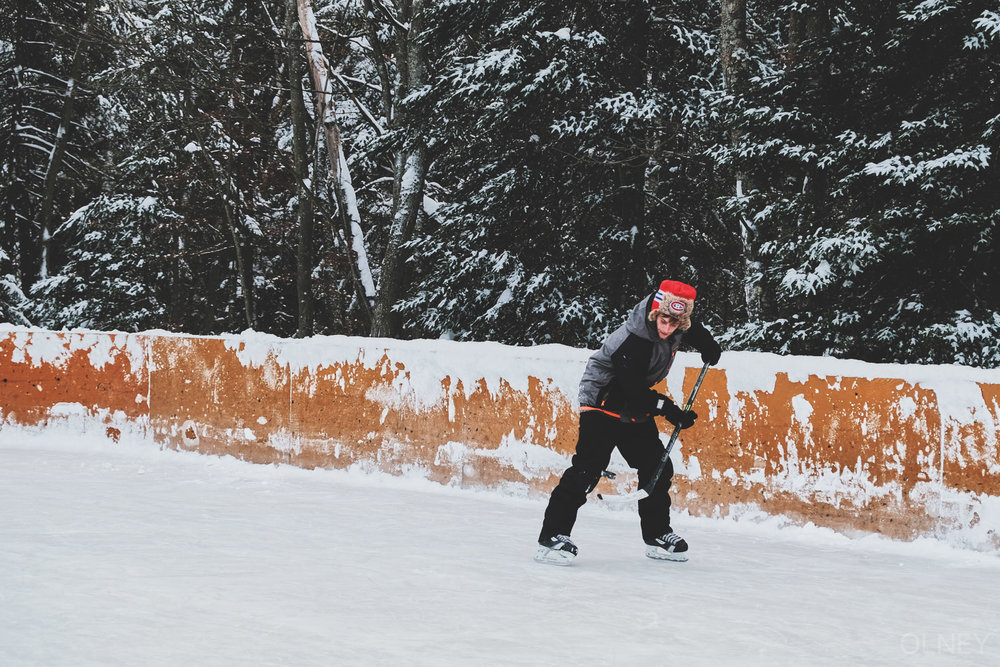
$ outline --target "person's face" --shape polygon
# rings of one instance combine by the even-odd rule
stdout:
[[[658,334],[662,341],[672,335],[679,325],[679,321],[659,311],[656,318],[656,322]]]

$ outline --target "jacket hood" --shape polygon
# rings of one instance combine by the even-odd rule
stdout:
[[[634,307],[627,318],[625,326],[629,332],[647,340],[655,342],[659,342],[659,335],[656,329],[656,324],[648,319],[648,314],[651,308],[651,303],[652,295],[649,295]]]

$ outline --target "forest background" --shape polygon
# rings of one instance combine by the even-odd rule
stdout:
[[[156,328],[202,335],[251,329],[287,336],[342,334],[597,346],[633,304],[666,277],[690,282],[700,291],[696,313],[729,348],[903,362],[1000,366],[1000,277],[996,232],[1000,211],[1000,8],[995,1],[606,0],[555,3],[521,0],[0,0],[0,321],[44,327],[136,331]]]

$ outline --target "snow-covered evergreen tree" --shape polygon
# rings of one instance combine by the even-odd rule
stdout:
[[[86,2],[49,3],[32,0],[3,4],[4,21],[0,22],[0,215],[0,247],[9,258],[11,272],[21,292],[27,293],[36,279],[60,262],[61,248],[49,242],[52,222],[72,213],[75,198],[91,196],[98,188],[101,170],[95,157],[103,142],[102,112],[97,97],[88,86],[89,74],[99,67],[98,62],[108,56],[105,45],[88,33],[88,20],[93,17],[94,4]]]
[[[1000,363],[996,341],[1000,323],[995,254],[1000,191],[996,188],[999,102],[994,94],[1000,73],[995,15],[986,2],[923,1],[885,4],[841,3],[834,10],[821,3],[785,5],[771,25],[782,29],[782,51],[774,53],[770,72],[757,77],[743,105],[743,142],[734,153],[721,148],[719,155],[753,174],[753,191],[729,201],[729,212],[751,221],[757,233],[762,264],[762,284],[771,301],[760,317],[732,329],[727,339],[736,346],[796,353],[832,354],[882,361]],[[794,15],[798,22],[783,24],[781,18]]]
[[[20,288],[11,270],[10,257],[0,247],[0,322],[22,325],[30,325],[29,320],[25,317],[24,312],[28,305],[27,299]]]
[[[404,336],[451,336],[526,344],[553,342],[592,346],[621,321],[624,311],[663,277],[687,280],[699,289],[698,313],[736,348],[901,361],[1000,364],[996,255],[1000,15],[994,0],[894,0],[888,3],[740,0],[706,4],[697,0],[546,3],[535,0],[447,0],[443,2],[316,0],[316,27],[337,89],[332,94],[374,279],[390,248],[406,261],[391,285]],[[311,261],[315,332],[366,333],[369,326],[356,283],[357,266],[318,141],[292,166],[287,0],[231,3],[121,0],[81,3],[17,3],[0,33],[0,318],[57,327],[168,328],[203,333],[257,328],[288,336],[297,330],[297,285]],[[403,205],[406,154],[421,155],[427,179],[422,211]],[[316,214],[314,259],[297,261],[299,199],[308,196]],[[315,110],[307,102],[298,137],[317,136]],[[424,58],[420,77],[405,78],[409,55]],[[64,161],[56,160],[59,127],[69,128]],[[423,5],[422,28],[400,19]],[[415,228],[409,243],[392,229]]]
[[[62,272],[36,283],[34,317],[49,328],[78,328],[135,331],[161,327],[173,297],[171,287],[178,283],[178,263],[170,258],[178,254],[176,230],[182,222],[176,212],[164,207],[158,198],[150,196],[138,198],[121,195],[104,195],[79,210],[60,227],[59,234],[71,238],[69,260]]]
[[[672,187],[692,172],[684,159],[672,159],[685,149],[685,103],[698,93],[678,94],[682,82],[707,72],[705,38],[661,3],[622,2],[611,12],[603,2],[565,4],[522,2],[449,2],[435,18],[441,39],[450,39],[429,95],[435,105],[426,115],[436,158],[434,176],[445,186],[449,199],[414,244],[421,278],[418,291],[404,305],[416,330],[425,335],[447,335],[521,343],[596,344],[602,335],[618,324],[625,309],[646,293],[655,279],[667,272],[686,279],[692,270],[676,244],[693,212],[676,206],[687,197]]]
[[[278,52],[283,36],[264,5],[190,3],[182,7],[168,0],[137,5],[136,12],[119,25],[120,59],[92,77],[116,122],[116,141],[108,148],[104,194],[80,206],[87,213],[62,226],[56,235],[74,239],[65,268],[37,289],[39,296],[52,302],[39,305],[40,323],[61,327],[73,322],[63,315],[85,312],[97,299],[119,304],[139,296],[160,308],[158,317],[121,312],[121,321],[102,319],[103,326],[130,329],[140,320],[147,325],[205,333],[259,326],[285,332],[293,325],[294,251],[279,246],[286,226],[285,205],[294,194],[280,175],[291,159],[276,148],[280,133],[271,125],[275,102],[281,99]],[[107,263],[135,269],[122,281],[89,280],[100,252]],[[120,231],[111,229],[114,216],[119,216]],[[263,263],[271,279],[261,279]],[[138,248],[128,241],[132,238],[141,240]],[[74,285],[75,289],[58,289],[58,285]]]

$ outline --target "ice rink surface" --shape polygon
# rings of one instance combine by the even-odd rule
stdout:
[[[675,563],[645,559],[635,515],[591,503],[583,508],[574,535],[581,555],[570,568],[538,564],[531,559],[545,501],[441,487],[422,480],[340,471],[307,471],[169,451],[145,443],[117,444],[68,435],[0,429],[0,666],[290,665],[554,665],[602,667],[656,665],[1000,665],[1000,556],[961,551],[933,541],[898,543],[874,537],[852,540],[827,530],[676,516],[672,526],[691,543],[691,562]]]

